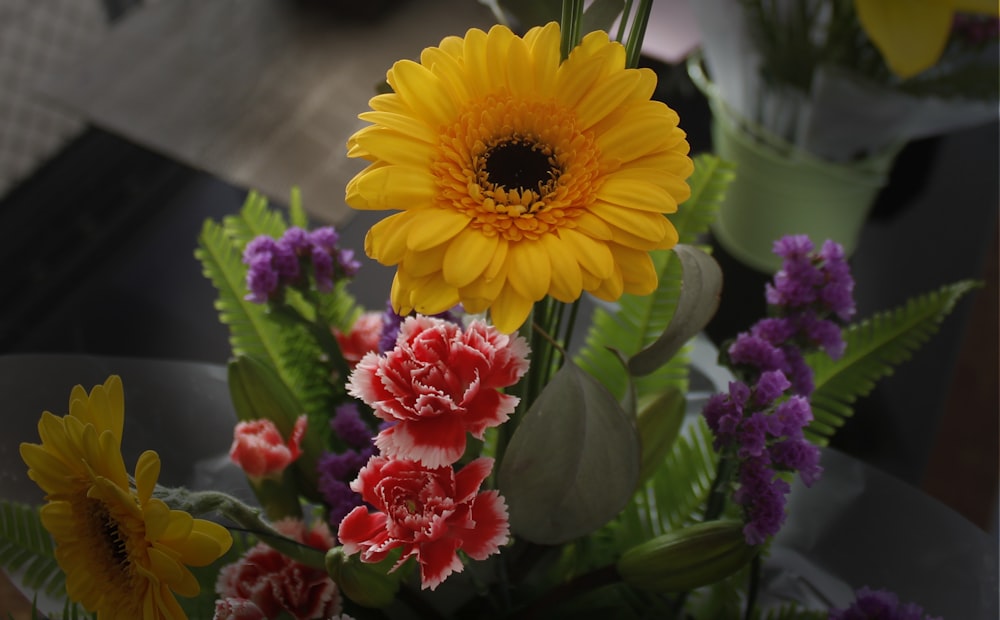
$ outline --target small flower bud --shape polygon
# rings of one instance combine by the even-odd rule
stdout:
[[[638,545],[626,551],[618,561],[617,568],[620,575],[625,582],[637,588],[662,592],[679,592],[691,590],[704,585],[716,582],[734,573],[750,561],[759,549],[747,544],[742,531],[743,523],[736,520],[718,520],[694,525],[667,533]]]

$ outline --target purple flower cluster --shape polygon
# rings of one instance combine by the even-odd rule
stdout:
[[[896,594],[885,590],[873,590],[867,587],[863,587],[857,591],[855,601],[847,608],[843,610],[832,609],[827,619],[832,620],[941,620],[941,617],[933,617],[926,615],[921,607],[913,603],[901,604]]]
[[[791,384],[780,369],[763,372],[753,387],[738,381],[731,382],[729,392],[712,395],[702,412],[715,437],[714,443],[717,450],[731,450],[738,461],[737,486],[732,499],[742,507],[745,519],[744,536],[749,544],[760,545],[779,530],[785,519],[785,498],[791,487],[776,472],[798,472],[806,485],[812,485],[820,476],[819,450],[804,437],[803,429],[813,417],[807,398],[799,395],[783,398]]]
[[[740,371],[753,375],[768,370],[780,369],[791,382],[795,393],[807,396],[813,391],[812,371],[803,358],[803,350],[820,349],[836,360],[843,354],[845,345],[841,333],[840,323],[849,320],[856,311],[853,295],[854,282],[841,246],[828,240],[817,254],[809,237],[798,235],[784,237],[775,243],[773,251],[784,259],[782,267],[766,287],[766,297],[773,316],[759,321],[748,332],[740,333],[727,351],[730,362]]]
[[[277,297],[285,286],[301,285],[307,281],[306,272],[309,265],[317,289],[324,292],[332,291],[335,280],[355,275],[360,265],[355,259],[353,249],[337,249],[338,235],[333,227],[323,227],[310,232],[298,227],[290,227],[278,240],[265,235],[260,235],[249,242],[244,250],[243,261],[248,267],[246,282],[250,293],[244,298],[255,303],[264,303]]]
[[[335,530],[338,526],[341,520],[355,507],[363,504],[361,496],[350,489],[349,484],[376,451],[372,440],[374,433],[362,419],[356,403],[349,402],[337,407],[330,427],[349,447],[340,453],[328,452],[320,456],[317,466],[319,475],[318,488],[328,508],[328,521]]]
[[[808,399],[814,388],[812,369],[807,365],[802,350],[819,349],[836,358],[843,354],[844,346],[839,322],[847,320],[856,312],[852,294],[854,283],[841,246],[828,240],[817,254],[807,236],[786,236],[776,242],[773,250],[785,260],[765,292],[772,316],[759,321],[747,332],[740,333],[725,351],[725,357],[741,381],[731,382],[729,392],[712,396],[702,412],[714,436],[715,448],[738,462],[733,500],[742,507],[746,523],[743,533],[750,544],[760,544],[779,530],[785,518],[785,498],[791,487],[779,472],[798,472],[806,486],[812,485],[820,476],[819,450],[804,437],[803,430],[813,417]]]

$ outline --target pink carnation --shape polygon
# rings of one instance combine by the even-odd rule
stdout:
[[[370,459],[350,487],[378,511],[371,514],[365,506],[358,506],[341,521],[337,535],[347,554],[361,553],[362,562],[380,562],[396,547],[402,547],[402,554],[393,571],[412,555],[420,564],[422,587],[433,589],[453,572],[462,572],[463,565],[456,552],[460,549],[472,559],[481,560],[497,552],[508,539],[509,529],[506,503],[496,490],[479,491],[480,486],[492,469],[493,459],[477,458],[457,472],[451,467],[428,468],[414,461],[375,456]]]
[[[383,455],[419,461],[429,467],[439,467],[455,463],[465,451],[467,431],[480,440],[486,429],[504,423],[517,405],[518,397],[501,393],[500,389],[515,384],[527,370],[529,348],[522,337],[503,334],[482,321],[475,321],[464,330],[456,324],[432,317],[408,317],[403,323],[394,349],[381,356],[371,352],[365,355],[351,374],[348,384],[349,393],[367,403],[378,417],[395,424],[379,433],[374,442]]]
[[[342,610],[341,598],[336,585],[324,570],[310,567],[294,561],[261,542],[249,550],[240,560],[221,569],[216,585],[216,592],[223,599],[216,602],[216,618],[232,618],[236,620],[263,618],[273,619],[286,614],[297,620],[311,620],[315,618],[330,618]],[[324,551],[334,546],[334,540],[326,524],[319,522],[310,530],[301,520],[287,519],[274,523],[275,528],[288,538]],[[252,616],[254,606],[260,611],[260,616]]]
[[[280,477],[285,469],[301,455],[300,444],[306,430],[307,423],[306,416],[302,415],[297,420],[286,444],[274,423],[267,419],[239,422],[234,429],[234,440],[230,449],[230,457],[246,474],[252,480]]]
[[[349,365],[353,367],[369,352],[378,352],[382,333],[383,321],[381,312],[370,312],[362,315],[356,320],[347,334],[334,329],[334,334],[340,348],[342,355]]]

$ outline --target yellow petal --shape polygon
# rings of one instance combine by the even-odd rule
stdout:
[[[555,235],[542,235],[540,242],[548,254],[552,267],[550,293],[554,298],[565,303],[571,303],[580,297],[583,287],[583,281],[580,267],[573,253],[564,241]]]
[[[597,193],[599,199],[622,207],[658,213],[671,213],[677,211],[677,202],[671,194],[661,187],[653,183],[644,180],[615,177],[609,177],[601,186]]]
[[[428,120],[433,128],[452,123],[456,115],[455,103],[448,95],[448,89],[443,87],[438,76],[419,63],[405,59],[396,62],[388,73],[387,79],[394,92],[411,105],[419,116]]]
[[[403,212],[388,217],[378,222],[370,228],[365,238],[365,251],[367,255],[384,265],[395,265],[402,261],[407,251],[406,242],[409,227],[413,220],[412,212]]]
[[[376,158],[381,159],[389,164],[400,165],[417,169],[429,167],[434,155],[434,149],[432,145],[409,134],[405,134],[397,130],[379,126],[369,126],[356,133],[354,142],[357,147],[363,149],[369,158]]]
[[[445,259],[445,255],[448,248],[448,244],[441,244],[429,249],[420,252],[412,251],[408,251],[399,265],[399,269],[403,270],[409,275],[415,278],[420,278],[434,274],[440,274]]]
[[[426,278],[411,291],[410,299],[414,309],[421,314],[430,315],[441,313],[453,307],[459,303],[458,290],[443,280],[439,273]]]
[[[160,459],[157,453],[152,450],[146,450],[140,455],[135,468],[136,487],[140,503],[144,505],[148,502],[152,495],[160,473],[161,465]]]
[[[630,162],[651,153],[669,148],[669,144],[675,140],[677,135],[670,123],[677,114],[666,106],[655,101],[636,108],[627,118],[597,136],[596,141],[603,157],[624,162]]]
[[[406,166],[382,164],[372,164],[353,178],[346,187],[345,200],[351,207],[360,210],[403,210],[428,204],[432,201],[437,191],[435,182],[428,170]]]
[[[501,263],[497,271],[489,278],[485,277],[477,279],[460,289],[460,298],[466,311],[473,314],[486,311],[500,293],[506,283],[507,263]],[[505,242],[498,247],[507,247]]]
[[[372,110],[359,115],[360,119],[376,125],[395,130],[414,139],[434,145],[440,138],[439,134],[422,121],[409,114],[395,112]],[[357,134],[351,138],[356,139]]]
[[[537,96],[541,99],[546,99],[552,96],[557,71],[561,63],[560,36],[558,23],[552,22],[542,27],[534,27],[525,34],[524,40],[530,51],[534,68],[535,85]]]
[[[624,284],[621,271],[617,265],[612,276],[601,281],[600,285],[596,288],[590,291],[593,295],[600,299],[607,301],[614,301],[620,298],[624,290]]]
[[[533,301],[519,294],[508,281],[490,308],[490,317],[493,324],[501,333],[510,334],[517,330],[525,321],[529,315],[533,306]]]
[[[584,95],[578,103],[576,109],[581,130],[586,130],[600,121],[617,108],[628,97],[630,93],[642,80],[643,74],[636,70],[631,70],[613,74],[601,82],[599,86],[592,89]]]
[[[648,295],[657,289],[658,278],[655,266],[648,252],[612,244],[611,249],[617,264],[621,270],[624,292],[637,295]]]
[[[614,268],[613,257],[610,250],[605,243],[600,242],[571,229],[562,229],[559,233],[562,240],[566,242],[567,246],[572,249],[574,255],[582,267],[599,279],[604,279],[611,276]]]
[[[445,281],[457,288],[466,286],[482,275],[491,262],[498,246],[499,239],[497,235],[486,236],[473,227],[465,227],[448,245],[443,261],[442,272]]]
[[[538,301],[548,292],[550,284],[552,268],[548,253],[541,243],[534,241],[523,240],[510,245],[508,258],[509,266],[507,279],[519,294],[533,301]]]
[[[408,230],[407,247],[411,250],[422,251],[438,245],[450,240],[465,228],[471,221],[469,217],[463,213],[451,209],[429,208],[413,213],[414,220]]]
[[[860,23],[873,43],[878,48],[890,69],[902,78],[909,78],[935,65],[944,51],[951,28],[955,5],[954,0],[855,0],[854,4]]]
[[[659,242],[667,233],[668,222],[662,214],[617,206],[598,200],[589,207],[590,211],[607,222],[641,238]]]

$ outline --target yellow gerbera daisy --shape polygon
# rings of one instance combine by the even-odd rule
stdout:
[[[560,58],[560,27],[554,22],[519,37],[503,26],[469,30],[464,38],[450,37],[423,52],[419,62],[397,61],[386,75],[393,92],[374,97],[360,118],[372,123],[349,138],[347,154],[373,162],[347,185],[346,202],[355,209],[401,210],[373,226],[366,237],[366,254],[384,264],[397,266],[390,297],[396,312],[434,314],[461,302],[470,313],[490,309],[493,322],[501,331],[512,332],[524,322],[534,302],[547,295],[569,303],[586,291],[610,301],[624,293],[647,294],[655,289],[658,279],[647,251],[673,247],[678,234],[664,214],[674,212],[690,191],[685,181],[693,169],[685,133],[678,128],[678,115],[663,103],[650,100],[657,82],[653,70],[625,68],[625,49],[602,32],[589,33],[563,62]]]
[[[148,450],[139,457],[135,470],[135,489],[131,486],[120,449],[124,415],[124,396],[120,377],[112,376],[88,394],[81,385],[72,389],[68,415],[59,417],[45,411],[37,425],[42,444],[21,443],[20,454],[29,468],[28,474],[46,493],[47,504],[40,509],[42,523],[55,539],[57,561],[66,574],[66,593],[100,618],[185,618],[173,592],[189,597],[198,594],[200,586],[186,565],[206,566],[227,551],[233,541],[228,531],[220,525],[172,509],[152,495],[161,468],[158,454]]]

